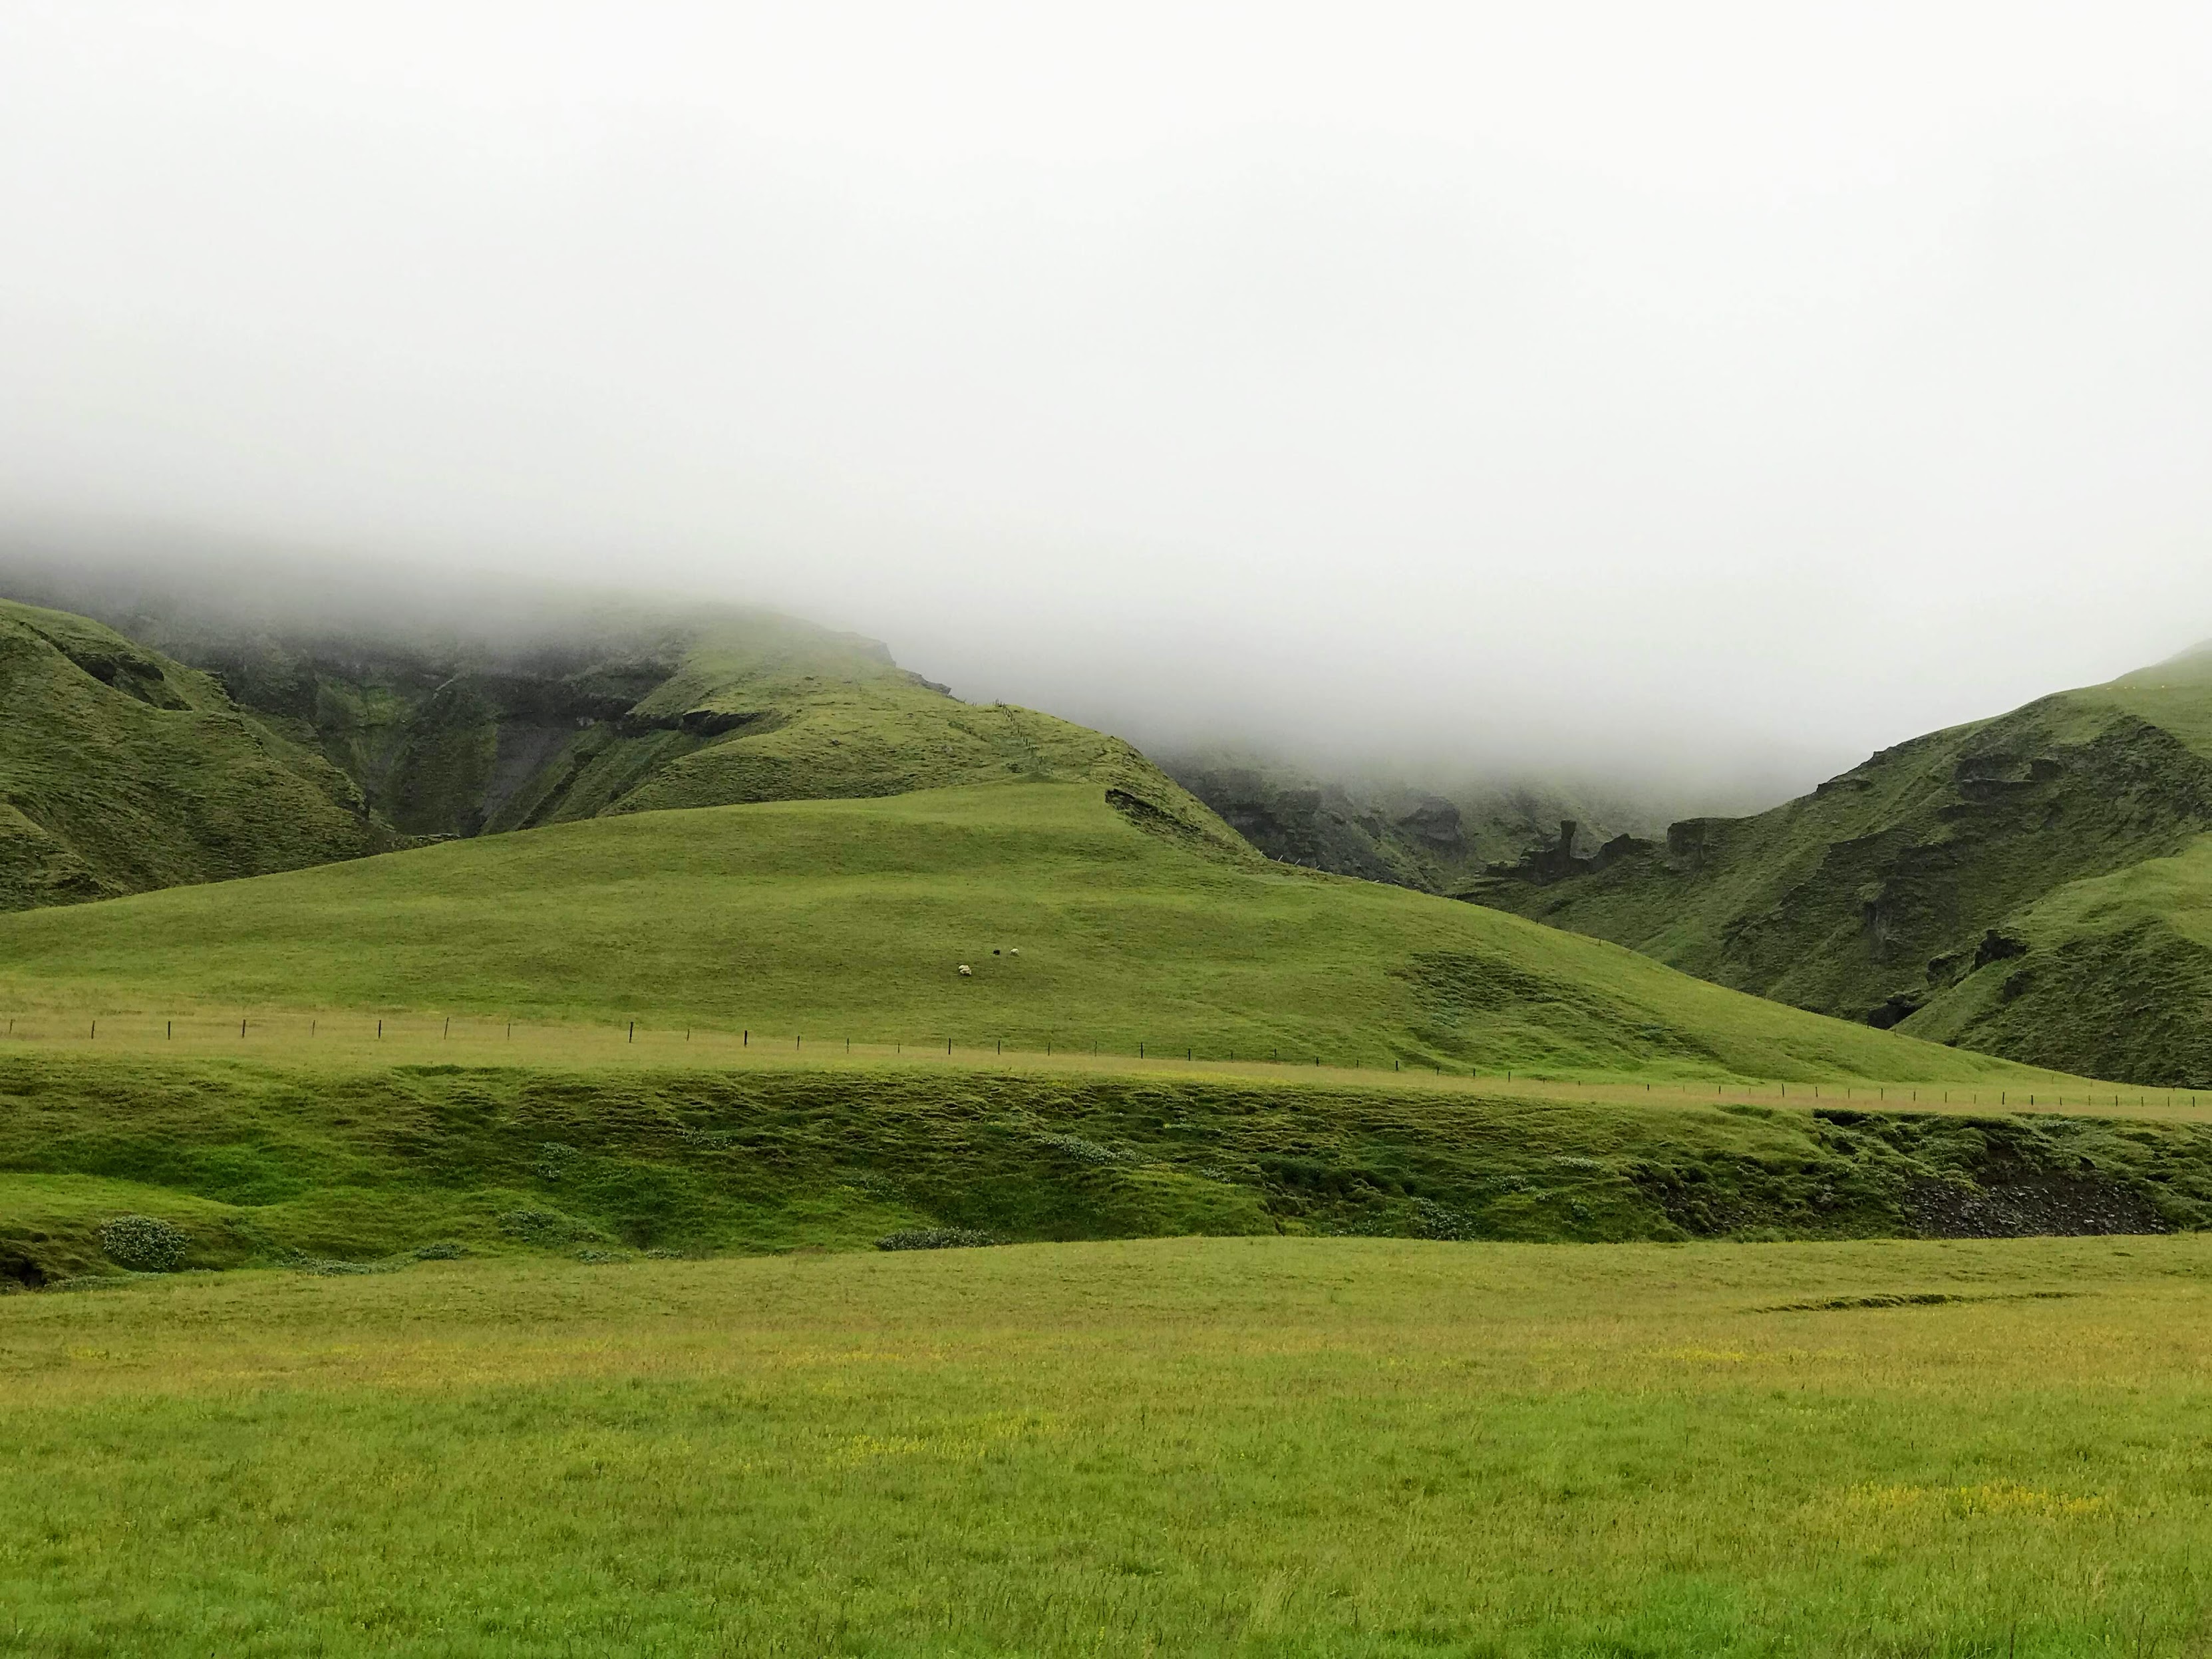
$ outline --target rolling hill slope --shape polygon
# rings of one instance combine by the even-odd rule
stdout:
[[[354,857],[396,846],[400,839],[369,819],[356,789],[338,769],[280,737],[234,704],[215,681],[80,617],[0,601],[0,909],[79,902],[182,883],[218,880]]]
[[[642,811],[782,799],[866,797],[1008,779],[1088,781],[1137,790],[1200,836],[1237,846],[1236,836],[1127,743],[1050,716],[1002,704],[971,705],[896,665],[880,644],[764,611],[708,607],[684,620],[645,612],[556,616],[522,641],[331,634],[302,623],[273,632],[235,619],[131,611],[129,626],[203,666],[191,668],[79,615],[5,606],[9,728],[3,763],[16,811],[1,878],[15,908],[287,868],[398,847],[416,837],[465,836]]]
[[[1389,1063],[1395,1058],[1588,1073],[1968,1079],[2005,1073],[2000,1062],[1776,1006],[1701,982],[1619,948],[1441,898],[1271,865],[1163,787],[1128,782],[1012,782],[875,798],[625,814],[247,882],[154,893],[87,909],[0,918],[0,988],[15,1000],[118,1008],[204,1006],[439,1009],[564,1019],[639,1019],[835,1036],[1159,1048]]]
[[[2105,685],[2050,696],[2007,714],[1898,744],[1801,799],[1753,818],[1691,820],[1671,826],[1663,842],[1620,838],[1585,859],[1551,848],[1493,873],[1468,895],[1487,904],[1622,943],[1703,977],[1793,1004],[2041,1064],[2160,1086],[2193,1086],[2212,1079],[2212,650],[2202,650]]]
[[[46,583],[126,635],[212,674],[240,704],[301,748],[317,751],[354,781],[374,815],[407,835],[469,836],[629,811],[790,799],[879,795],[1014,776],[1158,775],[1127,745],[1052,717],[1002,705],[971,705],[896,664],[881,643],[764,611],[720,605],[677,608],[546,589],[516,592],[454,586],[444,611],[377,611],[372,595],[354,594],[352,620],[334,624],[294,576],[271,570],[255,586],[275,590],[268,611],[217,580],[212,599],[149,577],[137,585]]]

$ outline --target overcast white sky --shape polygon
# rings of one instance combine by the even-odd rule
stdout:
[[[0,523],[136,523],[327,556],[520,571],[758,600],[872,634],[935,678],[1161,740],[1260,736],[1512,765],[1778,767],[1796,784],[1915,732],[2115,673],[2212,635],[2212,8],[2122,4],[1114,5],[111,3],[9,0],[0,9]]]

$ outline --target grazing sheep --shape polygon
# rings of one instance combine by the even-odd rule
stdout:
[[[957,972],[960,976],[972,976],[972,968],[969,964],[962,963],[957,966]]]
[[[1018,957],[1020,954],[1019,947],[1011,947],[1008,951],[1009,956]]]

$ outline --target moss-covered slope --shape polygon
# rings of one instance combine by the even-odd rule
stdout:
[[[1199,751],[1162,757],[1160,765],[1261,852],[1281,862],[1439,893],[1455,893],[1480,878],[1491,864],[1516,859],[1551,842],[1565,820],[1576,823],[1577,843],[1591,848],[1623,833],[1656,833],[1668,822],[1666,811],[1632,799],[1557,781],[1471,781],[1438,789],[1406,785],[1327,781],[1297,768],[1254,758]]]
[[[850,1249],[908,1229],[958,1228],[1005,1241],[1282,1232],[1464,1239],[1584,1239],[2147,1232],[2212,1224],[2212,1131],[2195,1123],[1628,1105],[1196,1079],[948,1073],[909,1066],[802,1071],[570,1071],[448,1066],[304,1071],[245,1062],[168,1062],[52,1054],[0,1055],[0,1290],[116,1269],[100,1225],[118,1213],[150,1213],[186,1235],[188,1266],[378,1260],[452,1239],[476,1250]]]
[[[143,644],[80,615],[1,605],[9,716],[0,812],[0,902],[15,908],[319,863],[428,838],[478,835],[663,808],[888,795],[959,784],[1082,780],[1121,789],[1169,813],[1190,833],[1231,847],[1235,835],[1126,743],[1052,717],[1004,705],[973,706],[896,665],[880,644],[766,612],[720,608],[683,619],[641,613],[562,617],[532,643],[333,633],[309,623],[276,627],[133,611],[123,619]]]
[[[385,850],[398,839],[369,820],[356,789],[338,769],[287,741],[235,706],[214,681],[82,617],[0,601],[0,909],[103,898],[159,887],[269,872]]]
[[[348,635],[303,625],[245,627],[204,617],[133,616],[131,629],[216,675],[242,704],[352,776],[377,816],[411,835],[467,836],[640,811],[787,799],[856,798],[995,781],[1089,779],[1133,785],[1216,836],[1227,834],[1211,815],[1126,744],[1048,715],[1003,705],[970,705],[896,665],[881,644],[766,611],[708,606],[685,618],[636,611],[560,617],[528,644],[394,634],[389,627]]]
[[[2212,931],[2201,925],[2212,861],[2197,838],[2212,829],[2212,653],[2200,652],[2109,684],[2047,697],[2007,715],[1942,732],[1891,748],[1800,799],[1753,818],[1691,820],[1671,826],[1663,842],[1620,838],[1587,859],[1552,848],[1493,872],[1471,893],[1483,902],[1627,945],[1701,976],[1800,1006],[2044,1064],[2148,1084],[2185,1085],[2212,1079]]]

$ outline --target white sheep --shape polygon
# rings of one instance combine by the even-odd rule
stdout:
[[[960,976],[972,976],[973,970],[970,965],[964,963],[960,963],[957,968],[957,972]]]

